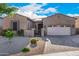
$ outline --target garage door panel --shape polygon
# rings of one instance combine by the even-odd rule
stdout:
[[[71,28],[69,27],[48,27],[47,30],[47,35],[71,35]]]

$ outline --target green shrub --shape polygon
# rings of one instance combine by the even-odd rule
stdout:
[[[28,48],[23,48],[21,51],[25,53],[30,51],[30,49]]]
[[[3,32],[3,36],[7,37],[8,39],[9,37],[9,41],[12,37],[13,39],[14,33],[11,29],[8,29]]]
[[[22,30],[18,30],[18,33],[17,31],[18,36],[24,36],[24,30],[20,29]]]
[[[31,44],[37,44],[37,40],[36,39],[32,39],[31,42]]]

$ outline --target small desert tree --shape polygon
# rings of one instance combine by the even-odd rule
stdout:
[[[7,39],[8,37],[9,42],[11,42],[12,37],[13,39],[14,33],[11,29],[7,29],[4,33],[4,35]]]

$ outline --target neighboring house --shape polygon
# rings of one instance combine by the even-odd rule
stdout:
[[[53,15],[43,19],[43,23],[44,33],[46,35],[71,35],[75,34],[75,22],[76,18],[67,16],[62,14],[56,13],[58,14]]]
[[[3,26],[3,21],[4,21],[2,16],[1,18],[0,16],[0,34],[1,34]]]
[[[0,30],[2,28],[3,24],[3,17],[0,17]]]
[[[15,31],[21,30],[21,29],[24,30],[24,34],[28,36],[30,35],[30,36],[34,36],[34,30],[32,31],[32,29],[34,28],[35,25],[34,25],[34,21],[31,20],[31,19],[29,19],[28,17],[22,15],[16,14],[14,16],[10,17],[9,16],[4,17],[4,22],[3,22],[3,29],[7,29],[10,28],[13,29]],[[30,33],[32,33],[30,34]],[[31,35],[31,34],[33,34]]]

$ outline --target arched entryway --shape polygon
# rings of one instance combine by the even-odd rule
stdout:
[[[37,21],[35,24],[35,36],[41,36],[41,32],[42,30],[41,29],[43,28],[43,24],[42,21]]]

